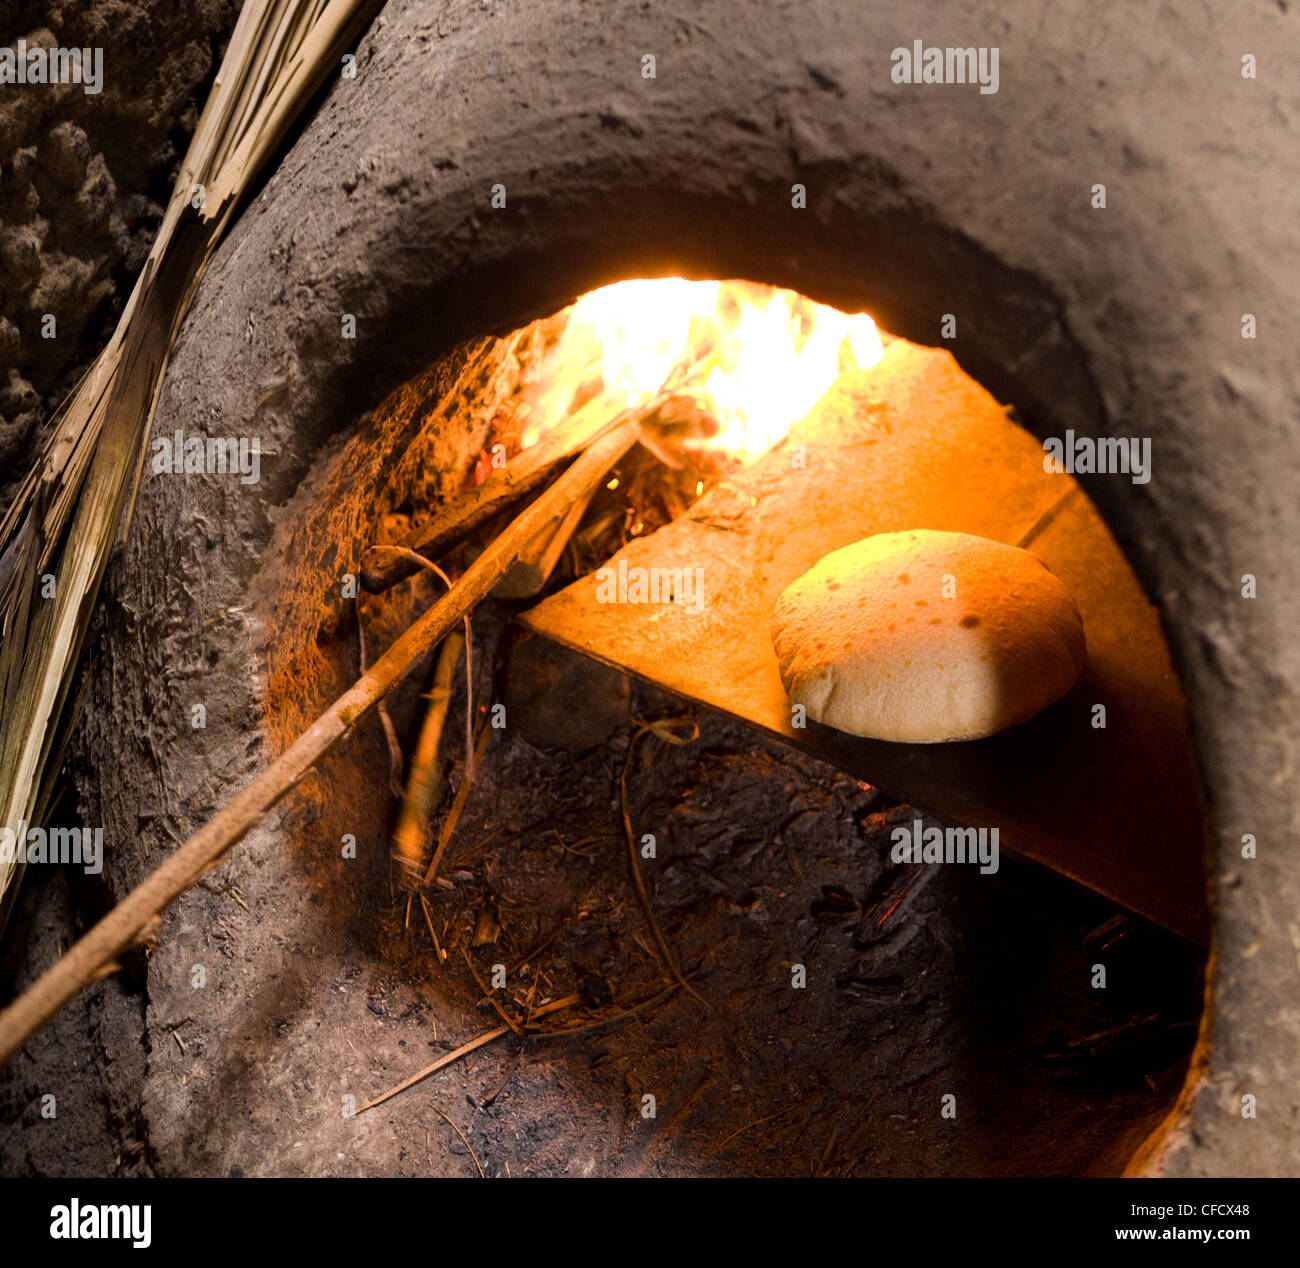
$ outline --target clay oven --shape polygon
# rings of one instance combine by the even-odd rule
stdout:
[[[428,519],[488,473],[506,402],[523,398],[542,359],[521,342],[593,290],[632,279],[723,280],[873,318],[886,338],[883,361],[849,368],[795,439],[823,464],[827,551],[910,515],[1012,541],[1020,523],[1070,575],[1121,688],[1103,731],[1090,721],[1100,683],[1010,738],[924,754],[778,725],[748,660],[718,636],[690,645],[634,605],[597,605],[593,561],[566,554],[541,602],[497,597],[474,635],[478,725],[499,705],[509,721],[485,748],[432,892],[414,899],[393,888],[389,739],[373,719],[319,768],[210,880],[177,903],[135,985],[151,1038],[144,1108],[161,1170],[319,1172],[345,1153],[360,1172],[387,1173],[434,1121],[426,1087],[347,1120],[339,1098],[365,1103],[491,1024],[517,1028],[550,1002],[575,996],[588,1011],[567,1037],[515,1036],[445,1076],[474,1103],[474,1140],[545,1172],[929,1174],[1285,1171],[1286,1135],[1240,1117],[1242,1093],[1294,1114],[1297,1028],[1281,983],[1292,982],[1295,700],[1296,370],[1281,333],[1296,307],[1273,262],[1296,250],[1294,225],[1242,191],[1241,168],[1293,167],[1294,143],[1237,71],[1238,38],[1207,24],[1196,64],[1152,57],[1186,18],[1049,14],[1024,26],[995,7],[907,14],[824,0],[799,6],[697,4],[688,16],[613,4],[599,27],[577,0],[504,10],[392,0],[226,241],[197,295],[165,384],[155,431],[258,437],[260,478],[145,479],[130,538],[111,571],[79,757],[85,815],[116,839],[140,841],[112,883],[125,889],[152,866],[148,851],[194,829],[357,675],[359,617],[374,654],[396,634],[394,610],[346,590],[375,542],[414,541]],[[770,527],[809,522],[801,473],[762,457],[704,475],[658,531],[619,529],[623,563],[693,566],[703,532],[730,515],[739,531],[715,559],[732,629],[744,627],[766,542],[816,559],[818,542]],[[891,865],[890,829],[915,822],[1005,826],[1012,854],[999,875]],[[953,84],[891,78],[890,49],[913,49],[920,23],[929,42],[1000,46],[997,77]],[[1133,470],[1103,474],[1079,465],[1068,515],[1039,490],[1045,441],[1093,451],[1135,442]],[[447,681],[445,824],[466,766],[463,667]],[[428,658],[393,701],[391,725],[411,750],[437,666]],[[861,465],[862,419],[875,408],[900,426],[895,457]],[[423,572],[388,593],[422,611],[442,587]],[[183,984],[201,961],[219,983],[197,1007]],[[1241,154],[1204,150],[1201,133],[1227,126]],[[607,469],[624,485],[646,466],[634,451]],[[638,1132],[643,1097],[657,1097],[659,1133]],[[193,703],[207,703],[204,731],[186,726]]]

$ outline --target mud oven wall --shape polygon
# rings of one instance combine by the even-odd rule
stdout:
[[[1176,1174],[1294,1172],[1298,1085],[1296,795],[1297,592],[1297,300],[1282,261],[1297,259],[1297,224],[1283,195],[1297,187],[1296,19],[1262,5],[1217,26],[1213,14],[1127,3],[1016,19],[994,4],[861,5],[850,0],[670,6],[561,0],[514,6],[391,0],[358,46],[356,78],[339,77],[275,174],[237,222],[200,289],[167,379],[155,428],[261,435],[265,452],[261,484],[145,480],[129,541],[113,568],[84,784],[88,815],[116,840],[138,836],[142,804],[191,829],[266,760],[264,646],[274,558],[369,409],[460,339],[514,327],[604,282],[637,275],[743,276],[792,287],[852,311],[863,307],[894,333],[946,347],[1039,435],[1151,436],[1154,476],[1148,485],[1101,477],[1087,485],[1159,608],[1190,700],[1213,834],[1214,957],[1202,1041],[1180,1111],[1134,1166]],[[1000,49],[999,88],[891,83],[890,50],[915,42]],[[367,493],[382,484],[382,454],[399,452],[406,435],[360,424],[381,459],[313,530],[314,566],[340,574],[352,568]],[[272,819],[252,836],[231,865],[245,893],[269,895],[284,913],[311,900],[278,862],[296,825]],[[170,913],[149,970],[154,1011],[189,968],[180,945],[212,916],[201,890]],[[186,703],[201,678],[203,696],[222,700],[200,742],[183,740]],[[114,882],[132,885],[151,864],[141,852]],[[151,1057],[151,1073],[166,1073],[171,1045]],[[1242,78],[1244,53],[1259,57],[1257,79]],[[1258,858],[1242,860],[1243,834],[1258,840]],[[1258,599],[1241,597],[1245,573],[1257,577]],[[248,1000],[229,1001],[232,1027]]]

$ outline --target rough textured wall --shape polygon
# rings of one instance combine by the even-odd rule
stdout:
[[[239,8],[235,0],[8,0],[0,17],[0,46],[102,47],[103,90],[89,95],[78,84],[0,85],[0,507],[7,502],[31,455],[41,425],[107,337],[153,241],[177,169]],[[55,338],[42,337],[42,318],[55,317]]]

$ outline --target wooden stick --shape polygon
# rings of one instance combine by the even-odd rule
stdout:
[[[0,1063],[6,1062],[39,1027],[133,942],[152,918],[212,867],[403,679],[415,663],[447,634],[490,590],[544,523],[587,487],[595,472],[603,472],[637,433],[639,424],[633,418],[597,441],[484,550],[449,593],[431,607],[393,643],[386,653],[282,754],[88,932],[0,1015]]]
[[[564,550],[580,523],[597,491],[602,475],[583,496],[574,502],[558,523],[541,533],[497,585],[493,592],[494,597],[505,599],[520,599],[533,597],[540,593],[557,565]]]
[[[411,762],[406,791],[392,840],[395,854],[407,874],[414,873],[418,867],[428,829],[429,813],[441,789],[442,779],[439,750],[452,690],[452,681],[465,641],[459,631],[453,631],[445,639],[439,656],[429,697],[429,706]]]

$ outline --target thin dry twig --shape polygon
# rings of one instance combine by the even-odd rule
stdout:
[[[788,1114],[792,1109],[797,1108],[803,1102],[796,1102],[776,1112],[748,1123],[732,1133],[717,1145],[713,1147],[712,1153],[721,1152],[731,1141],[752,1128],[774,1120]]]
[[[375,1107],[426,1078],[452,1064],[480,1048],[510,1033],[510,1028],[504,1025],[480,1035],[443,1056],[378,1097],[357,1109],[355,1117]],[[582,1001],[582,996],[575,993],[537,1009],[535,1017],[540,1017],[574,1006]]]
[[[662,961],[672,977],[682,986],[686,986],[685,980],[677,966],[673,955],[658,925],[638,863],[634,831],[631,823],[627,783],[628,775],[639,740],[654,729],[652,725],[641,722],[631,738],[620,777],[620,805],[628,848],[631,873],[647,924],[653,936]],[[692,735],[685,740],[670,732],[664,733],[664,738],[672,735],[668,742],[675,744],[686,744],[698,736],[698,727],[691,721]],[[686,987],[692,995],[708,1007],[707,1003],[693,989]]]
[[[555,1012],[564,1010],[584,1002],[584,997],[579,993],[575,992],[558,1000],[539,1006],[532,1016],[534,1020],[547,1016]]]
[[[420,893],[420,900],[433,943],[434,949],[440,963],[446,960],[447,954],[441,946],[433,925],[432,914],[427,900],[424,895]]]
[[[633,1017],[643,1010],[668,999],[680,989],[678,982],[672,982],[657,994],[612,1015],[573,1027],[546,1031],[533,1037],[543,1040],[567,1038],[604,1029],[608,1027],[619,1025]]]
[[[441,1057],[415,1074],[356,1110],[357,1116],[381,1104],[399,1093],[484,1046],[511,1032],[509,1027],[503,1025],[480,1035]]]
[[[496,992],[487,985],[474,965],[466,949],[462,946],[462,955],[476,983],[483,992],[485,999],[491,1004],[508,1027],[517,1035],[522,1035],[522,1030],[519,1024],[507,1011],[497,997]]]
[[[448,1115],[439,1107],[435,1106],[435,1111],[451,1126],[467,1149],[478,1171],[480,1178],[486,1178],[482,1167],[472,1147],[462,1131]]]

